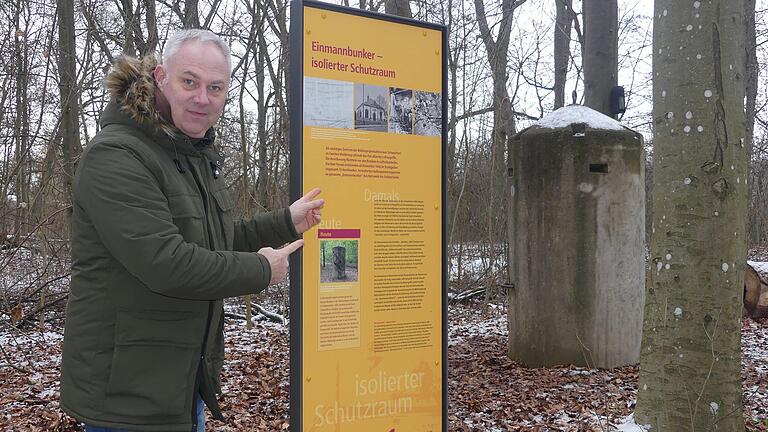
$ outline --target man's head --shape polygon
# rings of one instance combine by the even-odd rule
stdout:
[[[166,43],[163,56],[163,63],[154,69],[154,77],[161,92],[168,102],[170,109],[171,119],[176,127],[190,137],[197,138],[203,137],[207,131],[221,116],[226,99],[230,80],[231,59],[229,49],[225,42],[209,30],[182,30],[172,36]]]

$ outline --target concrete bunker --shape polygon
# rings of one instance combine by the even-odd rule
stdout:
[[[509,356],[533,368],[561,364],[609,368],[638,363],[641,343],[645,279],[645,201],[643,145],[642,136],[610,118],[585,107],[573,105],[557,110],[515,136],[510,149],[509,252],[510,277],[515,287],[509,291]]]

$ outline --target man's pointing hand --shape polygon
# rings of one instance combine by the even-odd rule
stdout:
[[[279,249],[274,249],[270,247],[266,247],[259,250],[258,253],[264,256],[269,262],[271,269],[271,276],[270,285],[276,284],[284,279],[288,270],[288,257],[294,252],[302,247],[304,243],[304,239],[299,239]]]
[[[324,203],[324,199],[315,199],[322,191],[318,188],[314,188],[305,195],[290,205],[291,219],[295,226],[297,233],[302,234],[320,222],[321,218],[321,213]]]

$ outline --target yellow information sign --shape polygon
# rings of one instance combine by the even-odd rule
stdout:
[[[292,430],[319,432],[436,432],[445,430],[444,172],[444,27],[361,12],[357,10],[308,1],[293,7],[292,48],[302,50],[291,59],[301,61],[300,79],[292,79],[294,96],[301,85],[301,99],[292,100],[293,133],[292,151],[292,195],[298,196],[319,186],[326,201],[320,226],[304,234],[305,244],[299,259],[292,262],[292,371]],[[302,105],[299,119],[296,107]]]

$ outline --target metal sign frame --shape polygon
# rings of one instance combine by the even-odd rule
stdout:
[[[289,91],[290,143],[290,198],[292,203],[303,195],[303,93],[304,67],[304,8],[309,7],[440,31],[442,36],[442,75],[441,79],[442,117],[441,148],[441,209],[442,273],[441,278],[442,348],[442,431],[447,432],[447,415],[448,407],[447,384],[448,369],[447,352],[447,227],[446,223],[447,159],[446,151],[447,145],[448,82],[447,78],[448,62],[448,28],[443,25],[424,22],[311,0],[294,0],[291,5]],[[304,313],[302,296],[303,290],[303,277],[302,273],[303,253],[301,249],[290,257],[290,267],[290,431],[303,432],[302,408],[303,404],[303,319]]]

